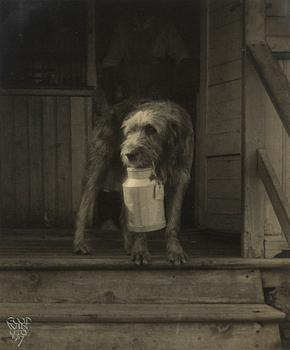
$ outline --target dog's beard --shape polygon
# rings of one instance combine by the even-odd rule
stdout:
[[[129,139],[125,140],[122,145],[121,152],[121,157],[123,164],[127,167],[140,168],[155,167],[159,160],[159,157],[161,152],[161,148],[159,143],[152,140],[145,139],[140,140],[139,138],[138,142],[131,143]],[[129,159],[127,155],[134,154],[134,159]]]

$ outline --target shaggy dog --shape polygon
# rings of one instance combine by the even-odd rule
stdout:
[[[190,117],[186,111],[175,103],[167,101],[163,102],[156,101],[137,103],[127,101],[116,106],[112,113],[106,113],[99,119],[93,132],[93,136],[89,146],[87,165],[84,178],[82,198],[77,216],[74,240],[74,253],[88,254],[88,248],[85,242],[84,232],[88,215],[95,200],[95,196],[103,187],[107,171],[113,164],[120,183],[124,180],[127,166],[138,168],[154,167],[157,179],[163,183],[165,190],[165,197],[167,225],[165,230],[167,243],[166,244],[169,261],[175,264],[186,262],[186,256],[179,241],[178,236],[180,229],[180,219],[183,200],[190,178],[193,156],[193,130]],[[146,233],[130,233],[127,229],[124,215],[122,215],[121,224],[125,248],[136,264],[148,263],[150,257],[147,246]]]

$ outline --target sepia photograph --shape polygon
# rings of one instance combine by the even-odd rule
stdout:
[[[0,350],[290,350],[290,0],[0,0]]]

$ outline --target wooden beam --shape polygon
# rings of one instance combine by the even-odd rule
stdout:
[[[274,58],[270,49],[265,41],[247,44],[250,51],[255,64],[257,70],[273,104],[289,136],[290,136],[290,84],[286,76],[283,72],[276,59]]]
[[[89,86],[96,87],[97,83],[96,66],[96,22],[95,18],[96,12],[95,1],[93,0],[87,0],[88,8],[88,36],[87,59],[87,85]]]
[[[29,89],[23,88],[25,89],[17,88],[0,88],[0,96],[82,96],[87,97],[94,96],[94,90],[89,88],[83,89],[45,89],[41,88],[37,89]]]
[[[258,41],[265,40],[266,26],[266,9],[265,0],[245,0],[245,20],[246,18],[245,25],[246,23],[245,30],[245,35],[246,43]]]
[[[273,167],[272,166],[268,157],[265,150],[257,150],[258,166],[258,172],[262,180],[274,209],[279,222],[289,244],[290,246],[290,204],[286,195],[282,188],[282,187]]]
[[[195,174],[196,178],[195,182],[196,194],[196,202],[195,202],[198,219],[198,223],[201,228],[206,226],[205,218],[206,194],[206,146],[205,141],[206,125],[208,102],[208,25],[208,0],[201,1],[201,30],[200,39],[201,43],[200,56],[201,67],[200,68],[200,93],[197,100],[198,106],[197,110],[196,133],[196,152],[195,167],[196,171]]]
[[[242,210],[243,214],[242,231],[242,256],[249,258],[264,258],[264,208],[265,192],[262,183],[257,174],[256,167],[256,149],[264,147],[264,115],[265,101],[263,87],[252,63],[248,53],[244,50],[242,60],[243,64],[242,85],[242,181]],[[245,43],[250,42],[264,40],[265,34],[265,5],[264,0],[245,0]]]

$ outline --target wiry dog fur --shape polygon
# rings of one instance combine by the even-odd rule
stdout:
[[[74,252],[84,254],[88,253],[88,248],[85,243],[84,231],[88,215],[95,200],[95,196],[103,186],[106,174],[111,164],[115,164],[115,171],[119,172],[119,180],[123,181],[127,166],[141,168],[154,166],[157,178],[165,185],[166,215],[167,222],[166,233],[168,258],[172,262],[177,264],[186,262],[186,258],[177,236],[180,230],[180,218],[183,200],[189,182],[193,156],[193,131],[190,117],[184,109],[174,103],[167,101],[162,103],[158,101],[139,103],[126,102],[115,106],[113,113],[106,113],[99,120],[94,130],[92,139],[89,148],[87,164],[83,186],[83,192],[76,222],[76,228],[74,240]],[[137,264],[148,263],[150,256],[147,248],[146,233],[130,234],[127,230],[124,215],[122,215],[121,223],[124,239],[124,247]]]

